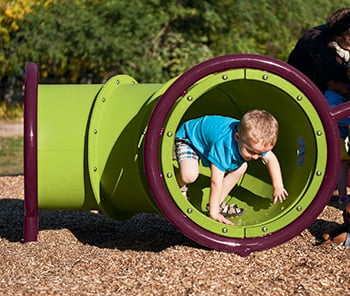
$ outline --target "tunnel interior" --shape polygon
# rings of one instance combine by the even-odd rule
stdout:
[[[322,123],[313,106],[301,90],[283,78],[271,73],[255,69],[236,69],[221,73],[212,74],[198,81],[187,90],[185,95],[179,98],[168,115],[161,147],[161,164],[167,189],[177,205],[188,217],[207,230],[224,235],[235,237],[247,237],[262,236],[280,229],[298,217],[308,206],[319,189],[325,169],[327,154],[327,148]],[[272,204],[272,188],[269,174],[261,160],[248,162],[248,170],[226,199],[228,203],[235,203],[246,211],[241,217],[232,218],[235,226],[225,226],[208,218],[206,207],[209,198],[210,184],[210,170],[201,165],[199,179],[188,186],[190,199],[186,200],[180,192],[174,177],[177,169],[177,162],[174,156],[174,136],[181,123],[187,120],[205,115],[222,115],[240,119],[245,112],[253,109],[264,109],[273,114],[279,123],[279,137],[276,145],[273,150],[279,160],[285,185],[289,195],[284,203]]]

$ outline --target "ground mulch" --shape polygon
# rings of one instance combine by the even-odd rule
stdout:
[[[0,295],[232,295],[350,295],[350,247],[315,246],[316,239],[323,231],[342,223],[341,206],[329,205],[312,225],[296,237],[286,243],[268,250],[253,253],[246,257],[241,257],[235,254],[206,249],[183,236],[164,218],[155,214],[138,214],[124,222],[113,221],[98,213],[73,211],[40,211],[40,230],[37,242],[23,244],[23,176],[0,176]]]

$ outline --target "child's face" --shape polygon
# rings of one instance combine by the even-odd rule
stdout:
[[[238,134],[236,134],[236,138],[238,145],[239,152],[243,159],[247,161],[252,160],[256,160],[262,157],[263,154],[271,150],[272,150],[273,146],[271,145],[264,145],[261,140],[261,142],[255,143],[251,143],[247,141],[240,139]]]

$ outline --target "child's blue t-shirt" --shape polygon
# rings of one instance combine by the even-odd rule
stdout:
[[[346,102],[346,98],[337,92],[329,90],[326,90],[324,94],[325,97],[329,105],[332,107],[339,105],[345,102]],[[338,127],[340,134],[341,138],[345,139],[348,135],[348,127],[350,123],[350,116],[345,118],[338,121]]]
[[[238,144],[234,136],[237,131],[237,128],[240,121],[236,119],[217,115],[210,115],[199,118],[190,120],[184,123],[176,133],[176,138],[184,138],[188,140],[193,148],[201,159],[204,166],[210,167],[211,162],[221,171],[228,172],[233,171],[242,165],[245,161],[241,156],[238,149]]]

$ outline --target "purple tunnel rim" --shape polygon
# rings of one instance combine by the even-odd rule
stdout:
[[[248,255],[254,251],[260,251],[284,243],[311,225],[327,204],[335,186],[339,167],[340,152],[338,140],[339,135],[335,119],[344,116],[343,112],[338,110],[335,115],[324,99],[322,94],[318,89],[305,75],[286,63],[270,57],[253,54],[231,54],[214,58],[199,64],[190,69],[179,77],[166,91],[155,107],[152,113],[145,139],[144,160],[146,178],[152,195],[161,211],[174,226],[185,235],[201,245],[214,249],[230,252],[234,252],[242,256]],[[303,91],[315,108],[325,128],[328,155],[324,179],[317,194],[310,205],[302,215],[282,229],[263,237],[247,238],[231,238],[212,233],[199,226],[186,217],[175,204],[170,196],[164,184],[159,161],[159,146],[165,122],[168,114],[178,98],[184,95],[189,87],[204,77],[213,73],[221,72],[235,68],[250,68],[264,70],[279,75]]]
[[[39,226],[38,209],[38,190],[37,173],[38,169],[37,162],[37,116],[38,94],[38,66],[34,63],[29,63],[26,67],[25,77],[24,98],[24,196],[25,194],[24,203],[24,243],[28,242],[37,241],[38,230]]]

